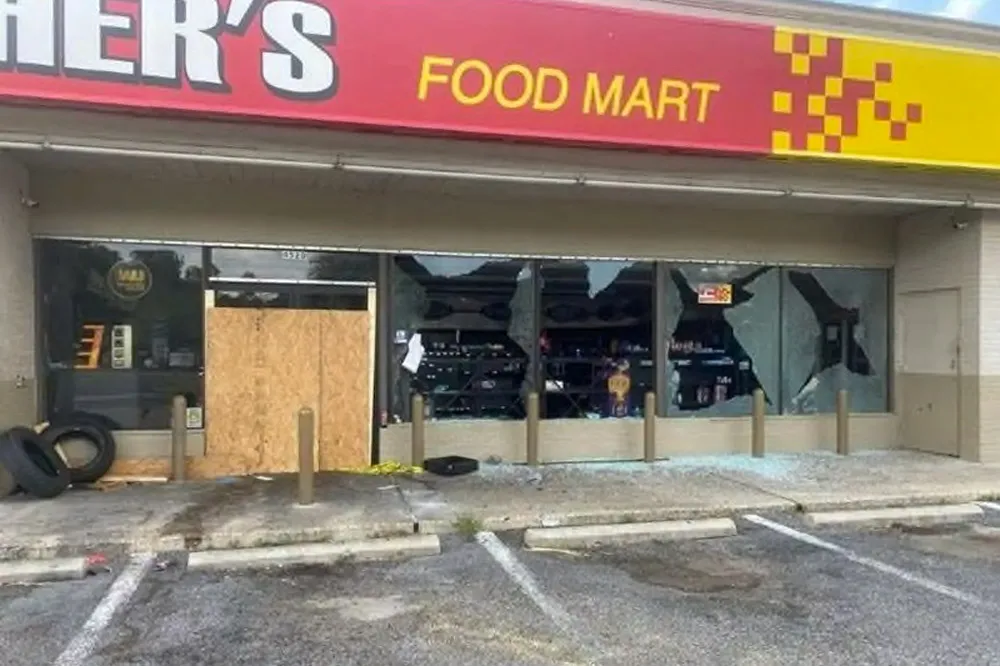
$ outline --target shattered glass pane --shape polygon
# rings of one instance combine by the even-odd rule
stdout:
[[[780,277],[778,269],[773,267],[717,264],[703,265],[679,264],[669,267],[665,293],[667,342],[668,415],[705,416],[738,416],[751,414],[751,393],[758,387],[764,389],[768,413],[777,413],[780,383],[779,317]]]
[[[783,270],[784,292],[782,315],[782,356],[784,376],[783,395],[783,412],[791,414],[829,413],[835,412],[837,390],[849,390],[851,412],[883,412],[887,410],[888,332],[888,272],[883,270],[838,268],[796,268]]]
[[[541,280],[540,363],[544,380],[540,393],[543,418],[621,418],[642,416],[644,394],[653,389],[655,374],[653,359],[653,316],[654,272],[652,263],[631,261],[546,260],[540,264]]]
[[[529,350],[533,349],[532,319],[534,293],[530,263],[521,259],[485,259],[462,257],[398,255],[393,261],[392,341],[393,345],[393,417],[396,422],[409,420],[409,397],[414,390],[424,394],[428,416],[437,419],[479,418],[524,418],[523,397],[530,387]]]

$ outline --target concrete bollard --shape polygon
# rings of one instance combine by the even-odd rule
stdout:
[[[298,503],[302,506],[312,505],[314,501],[314,481],[315,471],[314,448],[315,419],[313,410],[305,407],[299,410],[298,417],[299,474],[298,479]]]
[[[537,392],[532,391],[527,395],[526,418],[526,459],[528,465],[535,466],[539,465],[539,418],[540,420],[539,395]]]
[[[651,463],[657,459],[656,452],[656,397],[654,392],[646,392],[644,400],[644,462]]]
[[[411,398],[411,465],[419,466],[423,466],[425,458],[425,402],[423,396],[418,393],[414,393]]]
[[[172,405],[171,424],[171,477],[172,481],[180,483],[185,481],[186,477],[187,422],[187,401],[184,395],[176,395],[173,399]]]
[[[765,419],[766,405],[764,391],[760,388],[753,390],[752,399],[752,434],[751,451],[753,457],[764,457],[765,451]]]
[[[836,450],[839,455],[849,455],[850,451],[849,430],[849,395],[847,390],[842,389],[838,391],[836,399]]]

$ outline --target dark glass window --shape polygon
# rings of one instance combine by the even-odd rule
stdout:
[[[675,264],[667,267],[664,294],[666,341],[667,415],[706,416],[738,416],[750,414],[753,390],[763,388],[769,413],[776,413],[779,407],[780,271],[776,267],[720,264]]]
[[[643,412],[643,395],[654,388],[653,345],[653,310],[654,272],[652,263],[621,261],[552,261],[541,262],[540,347],[543,387],[541,393],[542,416],[546,418],[596,418],[641,416]]]
[[[120,429],[168,429],[172,397],[183,393],[192,409],[203,406],[203,285],[200,247],[135,245],[48,240],[40,242],[43,332],[47,359],[46,393],[48,416],[58,412],[81,411],[104,415]]]
[[[477,418],[519,419],[524,417],[523,396],[530,383],[529,358],[533,340],[532,316],[534,287],[529,261],[517,259],[501,260],[452,257],[403,255],[393,258],[392,327],[394,385],[393,396],[393,416],[395,421],[408,420],[410,395],[415,391],[425,395],[427,416],[437,419]]]
[[[266,280],[319,280],[353,282],[375,282],[377,273],[377,256],[371,254],[344,252],[318,252],[282,249],[269,250],[234,248],[213,248],[210,253],[211,261],[210,278],[228,278]]]
[[[214,306],[226,308],[285,308],[311,310],[368,310],[367,288],[360,286],[344,286],[301,284],[237,283],[213,282]]]

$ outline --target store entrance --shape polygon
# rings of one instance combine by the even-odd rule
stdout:
[[[374,372],[375,289],[364,285],[298,284],[212,281],[206,296],[206,448],[211,456],[225,457],[230,474],[295,472],[298,468],[297,422],[300,409],[309,408],[315,413],[314,457],[319,471],[366,466],[370,461]]]

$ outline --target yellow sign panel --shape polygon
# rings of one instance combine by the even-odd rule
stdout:
[[[727,283],[700,284],[697,290],[698,300],[699,304],[728,305],[732,303],[732,286]]]
[[[776,121],[772,137],[772,154],[797,155],[983,169],[1000,169],[1000,62],[1000,54],[782,28],[775,29],[774,50],[784,61],[789,79],[773,96],[772,108]]]

